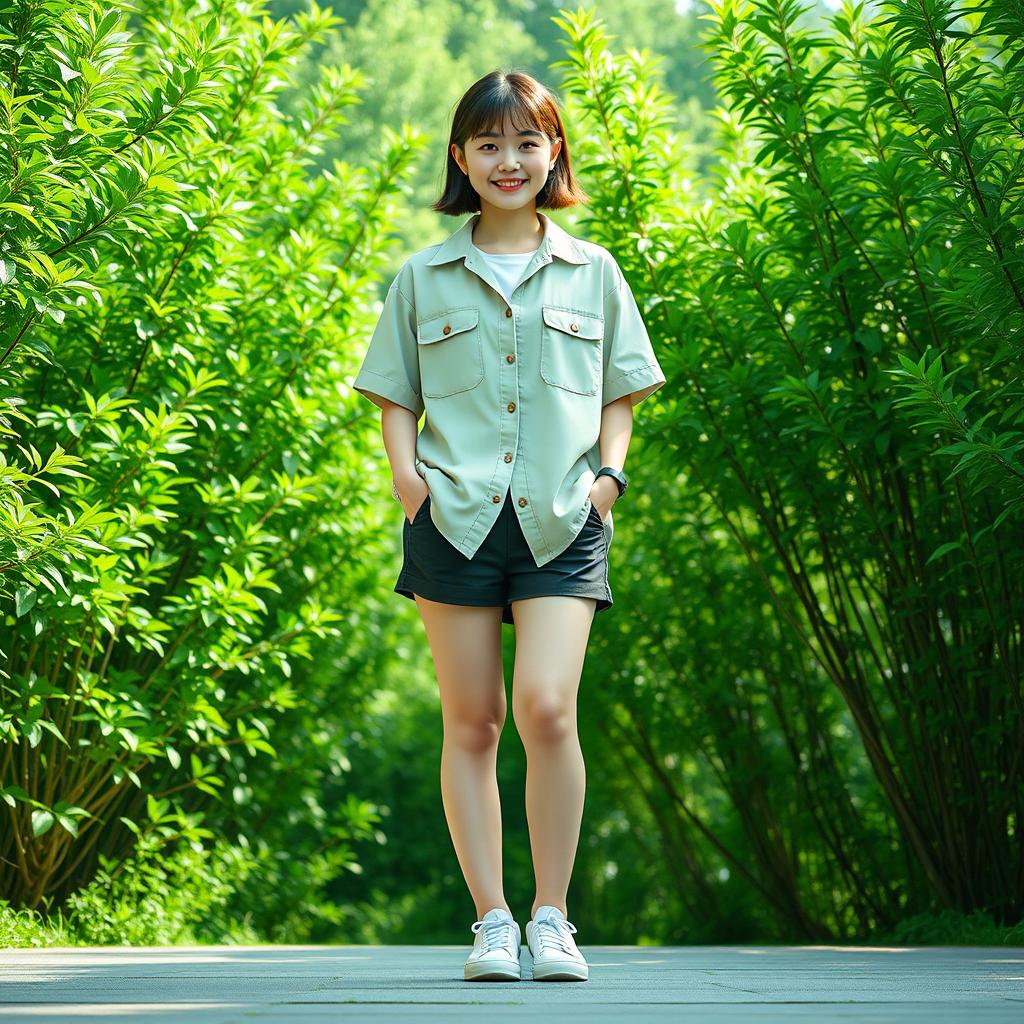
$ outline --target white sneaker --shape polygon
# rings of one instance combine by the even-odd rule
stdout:
[[[502,908],[494,908],[486,913],[482,920],[474,922],[471,929],[476,935],[473,949],[465,963],[464,980],[521,980],[520,960],[521,934],[519,926],[510,913]]]
[[[568,921],[559,909],[549,904],[538,908],[534,917],[526,926],[527,942],[534,961],[533,980],[569,980],[588,981],[589,969],[587,962],[577,947],[572,935],[578,929]]]

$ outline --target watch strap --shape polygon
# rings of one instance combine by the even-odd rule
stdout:
[[[604,475],[609,476],[616,482],[620,497],[628,485],[628,479],[623,472],[613,467],[607,466],[603,466],[597,472],[595,477]]]

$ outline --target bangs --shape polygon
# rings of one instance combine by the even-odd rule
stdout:
[[[540,105],[530,102],[530,98],[513,89],[495,89],[480,97],[477,103],[468,111],[464,126],[466,134],[463,140],[458,140],[460,145],[465,141],[471,140],[481,133],[491,131],[501,133],[503,125],[507,119],[514,133],[530,130],[538,131],[550,138],[558,133]]]

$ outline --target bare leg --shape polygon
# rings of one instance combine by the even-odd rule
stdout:
[[[516,634],[516,645],[513,687],[513,715],[527,754],[526,807],[537,890],[530,916],[542,905],[551,904],[568,916],[566,898],[579,838],[585,795],[585,766],[577,731],[577,693],[596,603],[595,599],[564,596],[549,596],[512,602]]]
[[[479,918],[495,906],[509,909],[503,893],[502,868],[502,826],[496,768],[498,742],[506,715],[506,700],[501,652],[501,607],[468,607],[430,601],[417,595],[416,600],[428,637],[440,690],[443,726],[443,740],[440,771],[442,800],[453,844]]]

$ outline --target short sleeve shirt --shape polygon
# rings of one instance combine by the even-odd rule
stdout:
[[[666,383],[635,299],[612,254],[598,244],[574,237],[538,211],[545,235],[507,301],[471,236],[480,215],[474,214],[444,242],[424,248],[407,259],[392,282],[353,388],[379,407],[385,398],[424,418],[416,441],[416,471],[424,478],[431,496],[429,513],[440,534],[471,560],[494,524],[510,491],[523,535],[539,568],[563,552],[583,529],[591,507],[589,492],[601,465],[599,440],[602,406],[628,395],[634,407]],[[615,527],[610,512],[603,526],[610,545]]]

